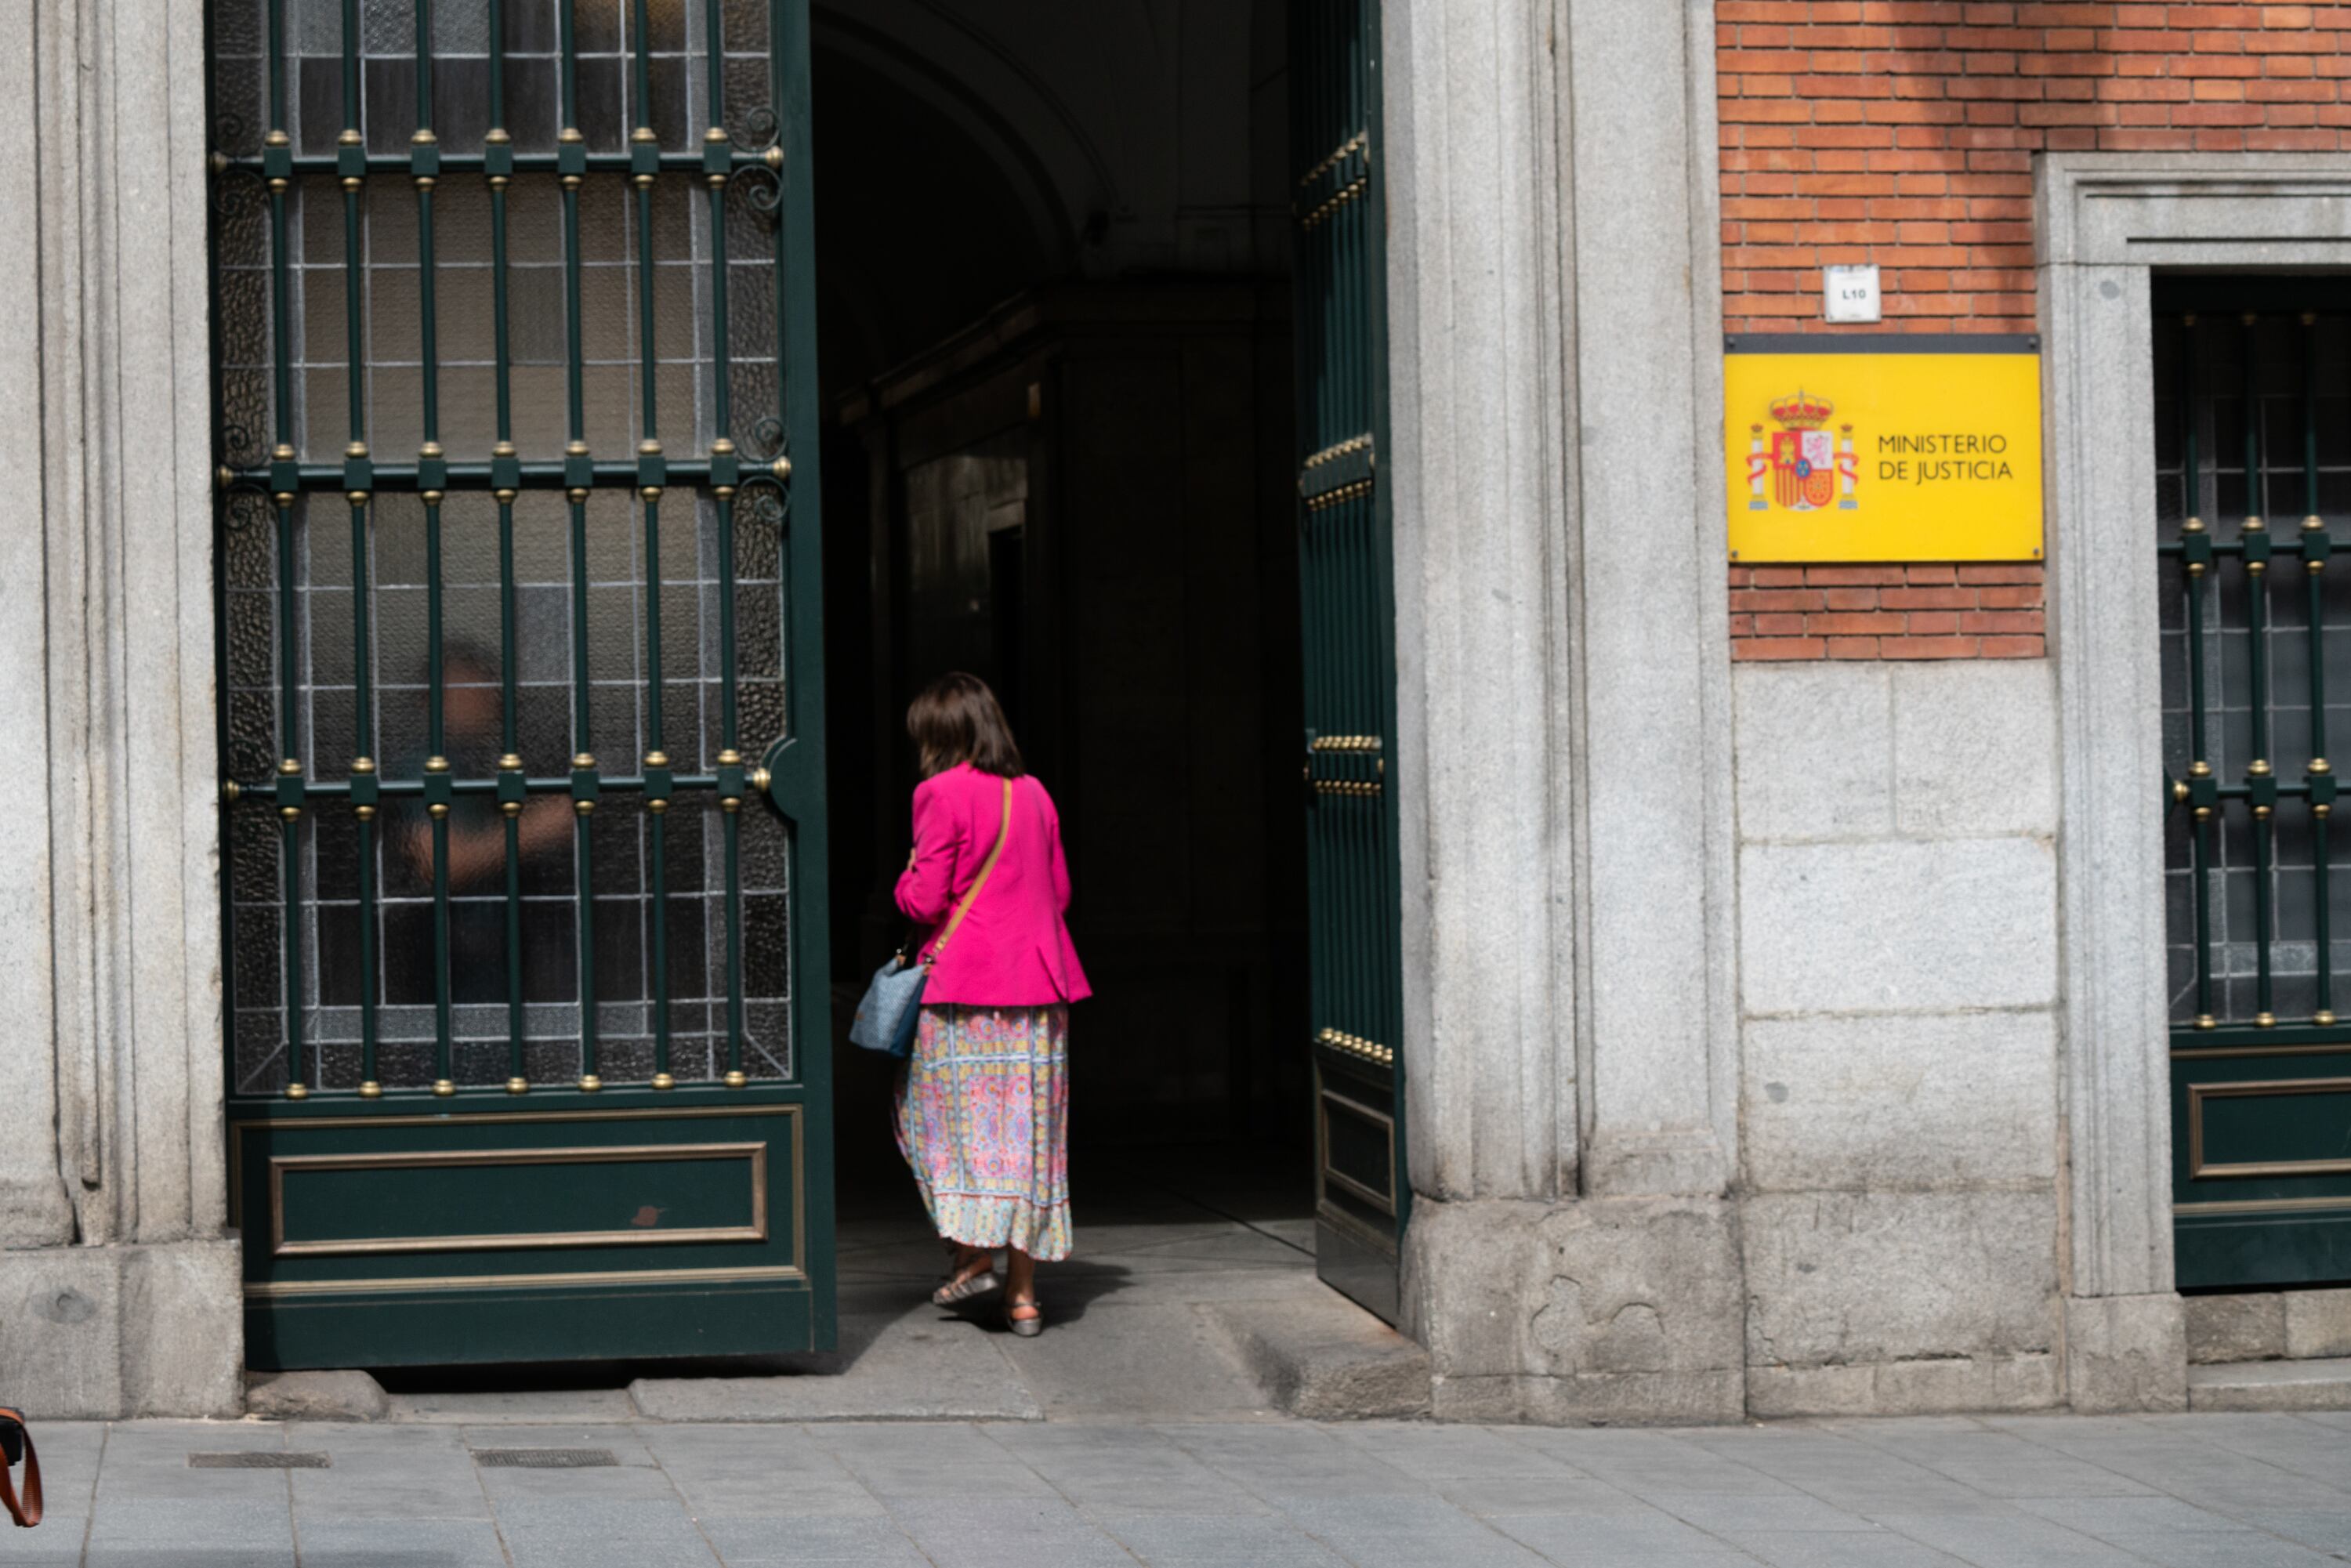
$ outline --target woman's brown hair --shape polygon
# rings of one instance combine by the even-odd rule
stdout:
[[[1008,779],[1022,777],[1024,765],[1008,723],[994,693],[983,680],[960,671],[940,676],[916,696],[906,713],[906,728],[917,749],[920,771],[926,779],[967,761],[978,771]]]

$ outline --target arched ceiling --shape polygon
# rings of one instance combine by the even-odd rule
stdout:
[[[913,355],[1021,289],[1062,277],[1278,270],[1282,207],[1281,0],[815,0],[812,26],[819,265],[828,388],[850,387]]]

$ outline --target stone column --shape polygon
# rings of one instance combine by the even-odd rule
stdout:
[[[1737,995],[1732,925],[1727,550],[1719,460],[1721,413],[1719,187],[1712,6],[1640,0],[1573,0],[1570,28],[1574,402],[1579,432],[1575,620],[1582,726],[1575,754],[1583,821],[1586,936],[1579,1053],[1588,1064],[1584,1186],[1593,1195],[1722,1196],[1733,1168]]]
[[[1399,727],[1411,1174],[1416,1194],[1441,1201],[1552,1197],[1573,1189],[1576,1139],[1573,1032],[1574,823],[1566,753],[1571,729],[1567,560],[1570,528],[1561,176],[1545,8],[1500,0],[1408,1],[1384,7],[1390,341]]]
[[[1711,6],[1646,0],[1391,0],[1383,39],[1397,611],[1409,1103],[1415,1208],[1405,1244],[1405,1322],[1433,1353],[1437,1414],[1463,1418],[1733,1418],[1741,1403],[1740,1291],[1725,1190],[1734,1134],[1725,579],[1717,444],[1719,320]]]
[[[11,327],[0,328],[0,410],[12,416],[28,516],[1,541],[6,610],[0,622],[0,711],[16,719],[25,809],[10,808],[0,850],[0,1080],[12,1087],[0,1124],[0,1375],[12,1398],[47,1416],[225,1415],[240,1410],[241,1322],[236,1242],[225,1235],[214,693],[204,37],[201,8],[122,0],[37,0],[0,25],[0,78],[25,156],[0,182],[0,249],[25,287]]]

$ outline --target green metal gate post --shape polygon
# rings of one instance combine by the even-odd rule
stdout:
[[[1392,499],[1378,462],[1388,447],[1384,239],[1377,0],[1296,0],[1291,15],[1295,257],[1299,512],[1306,732],[1302,750],[1308,825],[1311,1043],[1317,1083],[1318,1269],[1325,1280],[1392,1322],[1398,1314],[1397,1259],[1411,1199],[1405,1168],[1398,822]]]

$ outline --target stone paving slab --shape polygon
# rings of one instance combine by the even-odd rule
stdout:
[[[2351,1473],[2343,1425],[2293,1413],[1796,1422],[1707,1429],[1622,1431],[1250,1420],[1037,1423],[523,1421],[511,1412],[476,1424],[128,1423],[44,1427],[52,1520],[0,1541],[0,1566],[287,1564],[298,1568],[566,1568],[872,1563],[882,1568],[2314,1568],[2351,1560]],[[612,1467],[534,1472],[477,1466],[481,1448],[608,1448]],[[191,1469],[189,1453],[242,1448],[326,1453],[329,1468],[295,1470]]]
[[[776,1376],[638,1379],[628,1391],[637,1411],[653,1419],[672,1421],[985,1420],[1042,1420],[1044,1409],[990,1334],[973,1333],[969,1327],[928,1306],[892,1319],[842,1319],[840,1334],[853,1370],[844,1375],[813,1373]]]

